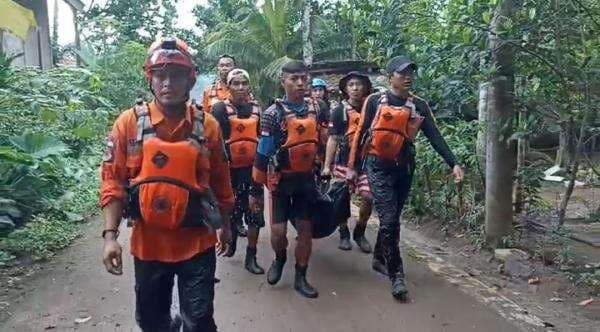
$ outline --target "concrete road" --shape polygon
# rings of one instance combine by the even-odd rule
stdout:
[[[444,280],[436,276],[423,264],[405,256],[407,265],[407,279],[411,297],[410,303],[402,304],[395,301],[389,293],[389,281],[370,269],[371,256],[360,253],[356,248],[349,252],[337,250],[337,234],[329,238],[315,241],[313,255],[309,271],[309,280],[320,290],[320,297],[314,300],[304,299],[293,290],[293,231],[290,231],[289,258],[282,281],[275,288],[267,284],[264,276],[254,276],[244,270],[242,264],[246,239],[240,239],[238,252],[234,258],[219,258],[217,276],[223,281],[216,286],[216,318],[220,331],[229,332],[243,331],[278,332],[317,332],[408,331],[412,332],[465,331],[507,332],[519,330],[514,325]],[[134,319],[134,301],[132,259],[126,254],[124,275],[118,278],[105,272],[100,260],[102,240],[99,236],[101,226],[97,221],[87,227],[86,233],[79,242],[24,283],[23,288],[7,303],[11,318],[0,324],[0,331],[137,331]],[[259,262],[266,270],[272,257],[266,230],[260,239]],[[374,231],[370,228],[368,237],[374,239]]]

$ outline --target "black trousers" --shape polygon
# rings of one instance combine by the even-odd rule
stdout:
[[[400,219],[403,208],[409,195],[411,186],[414,169],[414,162],[408,162],[400,164],[391,164],[370,156],[366,161],[366,171],[370,185],[373,198],[374,206],[378,214],[380,225],[374,250],[374,258],[378,259],[385,262],[391,279],[398,277],[404,277],[403,264],[399,246],[400,234]]]
[[[188,260],[175,263],[167,263],[155,261],[144,261],[134,258],[136,305],[136,321],[143,332],[163,332],[170,331],[172,294],[174,283],[174,277],[177,276],[178,291],[180,308],[184,332],[216,332],[217,328],[213,317],[214,283],[216,264],[216,257],[214,248]]]

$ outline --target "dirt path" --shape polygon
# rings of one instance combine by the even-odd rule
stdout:
[[[499,315],[442,278],[436,276],[421,262],[416,262],[407,255],[408,285],[411,290],[412,301],[408,304],[399,304],[392,299],[388,292],[389,283],[370,269],[370,257],[357,251],[343,252],[337,249],[337,235],[316,242],[309,272],[309,278],[319,290],[321,295],[316,301],[300,298],[293,289],[293,259],[287,264],[284,277],[278,286],[272,287],[265,283],[265,276],[252,276],[242,268],[243,250],[238,250],[235,257],[228,259],[220,258],[218,264],[218,275],[222,280],[216,290],[216,319],[221,331],[259,331],[263,332],[298,331],[424,331],[515,331],[519,329]],[[24,283],[24,287],[8,303],[9,320],[0,324],[1,331],[135,331],[132,260],[129,255],[125,256],[125,274],[121,278],[108,275],[100,264],[101,240],[98,235],[100,227],[97,222],[88,226],[83,237],[71,248]],[[272,256],[266,231],[261,237],[258,261],[266,268]],[[77,324],[75,319],[91,317],[88,322]],[[369,238],[375,237],[371,228]],[[243,249],[245,238],[239,243]]]

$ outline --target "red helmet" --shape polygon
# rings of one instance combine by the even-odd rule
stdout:
[[[190,69],[191,76],[195,77],[196,73],[196,66],[194,62],[188,46],[185,42],[177,38],[170,38],[156,41],[150,46],[147,59],[144,67],[147,77],[151,78],[153,68],[154,69],[164,67],[168,65],[179,65]]]

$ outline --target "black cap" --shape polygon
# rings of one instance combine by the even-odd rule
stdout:
[[[369,77],[368,76],[357,71],[353,71],[342,77],[342,78],[339,82],[339,88],[344,98],[348,98],[348,96],[345,90],[349,80],[352,78],[356,78],[361,79],[366,87],[367,94],[370,94],[372,90],[372,83]]]
[[[405,69],[411,66],[415,71],[418,68],[416,64],[406,56],[396,56],[388,61],[386,68],[387,73],[390,75],[394,73],[395,72],[400,72]]]
[[[309,69],[304,63],[304,62],[297,60],[291,60],[289,61],[283,65],[281,69],[282,73],[305,73],[309,71]]]

